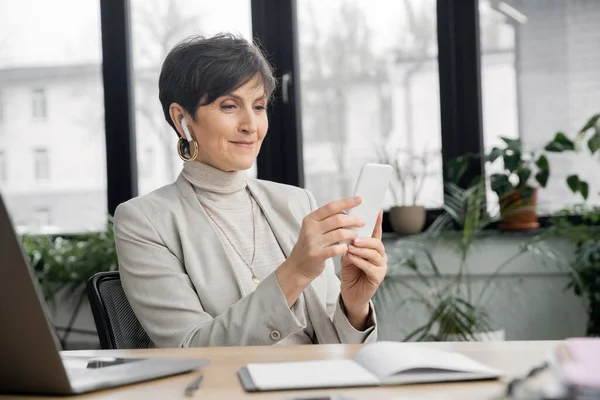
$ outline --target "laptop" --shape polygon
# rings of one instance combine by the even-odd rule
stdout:
[[[46,306],[36,278],[21,247],[19,239],[12,225],[8,212],[0,194],[0,394],[30,394],[63,395],[77,394],[115,387],[190,372],[208,364],[207,359],[161,358],[94,358],[66,357],[59,352],[60,346],[47,316]]]

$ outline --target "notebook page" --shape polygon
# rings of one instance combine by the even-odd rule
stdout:
[[[363,347],[356,353],[354,360],[377,376],[382,381],[395,374],[403,373],[416,375],[420,372],[431,374],[437,371],[442,372],[454,371],[480,373],[484,375],[496,375],[498,372],[489,367],[459,353],[445,351],[408,343],[394,342],[377,342]]]
[[[320,360],[311,361],[276,363],[262,363],[248,364],[247,369],[255,386],[260,390],[271,390],[340,387],[361,386],[375,386],[379,384],[376,377],[351,360]]]

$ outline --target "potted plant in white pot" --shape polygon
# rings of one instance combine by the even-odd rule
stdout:
[[[394,204],[389,211],[391,226],[396,233],[403,235],[410,235],[420,233],[425,225],[426,211],[425,206],[420,203],[420,197],[427,177],[432,175],[431,167],[435,157],[439,155],[439,151],[424,151],[419,153],[403,149],[390,149],[386,146],[381,146],[378,150],[379,156],[379,162],[391,165],[394,170],[393,178],[390,183],[390,190]]]

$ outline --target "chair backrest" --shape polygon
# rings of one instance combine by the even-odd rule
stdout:
[[[102,349],[123,349],[146,348],[154,347],[151,340],[139,322],[128,301],[122,287],[119,272],[101,272],[94,275],[88,280],[86,290],[93,315],[100,343]]]

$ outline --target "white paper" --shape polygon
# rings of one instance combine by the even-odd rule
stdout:
[[[374,386],[379,384],[378,379],[372,374],[361,367],[351,360],[321,360],[317,361],[310,361],[279,363],[272,363],[250,364],[246,367],[256,387],[260,390],[294,389],[313,388],[336,387],[365,386]]]
[[[468,377],[479,374],[483,376],[498,375],[497,371],[466,356],[459,353],[444,351],[410,343],[392,342],[377,342],[361,348],[356,354],[354,358],[356,362],[376,375],[382,382],[392,376],[403,374],[407,375],[406,380],[411,381],[408,376],[412,376],[414,383],[419,381],[418,374],[430,376],[440,375],[440,380],[447,380],[447,372],[453,373],[460,372],[469,373],[463,376]],[[456,374],[457,379],[461,374]]]

